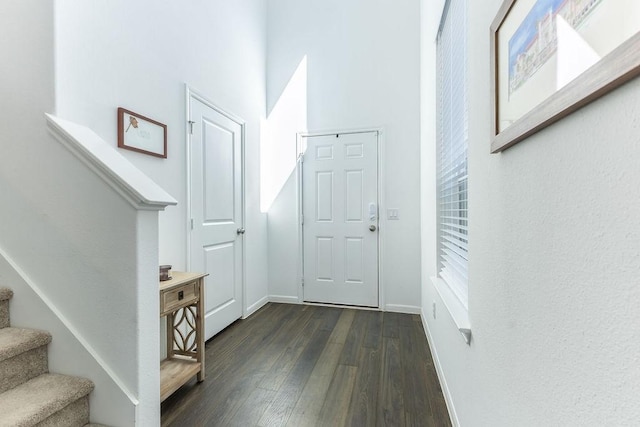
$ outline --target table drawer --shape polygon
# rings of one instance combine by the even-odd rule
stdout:
[[[196,301],[199,295],[198,281],[193,281],[180,286],[174,289],[163,292],[161,298],[161,316],[176,309],[190,304]]]

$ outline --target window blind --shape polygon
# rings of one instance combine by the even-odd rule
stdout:
[[[438,261],[439,275],[449,286],[465,307],[468,307],[468,248],[467,155],[468,139],[467,84],[466,17],[467,5],[466,0],[450,0],[446,2],[437,42],[437,100],[438,104],[437,139],[438,230]]]

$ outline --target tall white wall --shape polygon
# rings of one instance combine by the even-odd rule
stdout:
[[[419,175],[419,2],[408,0],[377,2],[358,0],[346,1],[268,0],[267,103],[268,114],[278,110],[278,103],[295,71],[306,56],[306,123],[308,131],[384,127],[386,146],[383,159],[386,166],[384,188],[387,204],[381,208],[398,208],[401,220],[383,222],[386,238],[383,251],[384,308],[406,310],[417,307],[420,296]],[[297,237],[295,179],[281,181],[283,185],[269,212],[269,291],[272,296],[298,298],[297,267],[298,242]],[[290,156],[289,169],[295,162],[295,128],[285,138],[273,143],[284,156]]]
[[[637,281],[640,268],[640,202],[637,189],[640,178],[640,79],[632,82],[500,154],[489,154],[490,117],[489,92],[489,26],[503,1],[491,0],[484,2],[469,1],[469,193],[470,243],[469,314],[473,335],[470,347],[464,343],[427,276],[435,273],[433,259],[425,260],[423,283],[423,313],[444,379],[443,386],[451,401],[457,421],[463,426],[634,425],[640,417],[640,406],[636,403],[640,390],[640,327],[640,288]],[[426,64],[423,70],[423,87],[433,87],[432,46],[435,20],[427,14],[423,17]],[[424,212],[423,248],[431,248],[435,234],[431,212]],[[429,95],[424,97],[422,117],[428,123],[433,112]],[[428,130],[423,147],[434,156],[434,141]],[[432,159],[425,155],[422,167],[431,168]],[[425,185],[434,185],[429,174],[422,179]],[[424,10],[433,10],[431,1],[423,1]],[[436,302],[437,318],[431,315],[431,303]]]
[[[140,225],[136,210],[48,133],[45,113],[54,109],[54,3],[34,0],[10,0],[0,4],[0,51],[4,59],[0,79],[0,109],[3,119],[0,126],[0,144],[4,163],[0,170],[0,193],[3,199],[0,214],[0,283],[14,290],[15,296],[11,303],[13,325],[51,330],[53,338],[49,351],[49,368],[52,372],[85,376],[94,381],[97,390],[91,395],[92,420],[116,426],[134,425],[136,413],[136,397],[143,401],[138,407],[139,420],[150,425],[159,422],[158,371],[149,362],[159,344],[157,322],[149,322],[149,311],[138,310],[140,300],[157,309],[158,297],[149,286],[137,289],[136,284],[149,285],[149,276],[139,272],[138,265],[157,264],[158,253],[143,254],[144,248],[157,247],[157,241],[145,226],[157,228],[157,212],[145,212],[148,221]],[[143,236],[141,245],[136,242],[136,236]],[[157,280],[152,271],[151,283]]]
[[[264,115],[265,93],[265,43],[266,5],[260,0],[216,1],[194,0],[175,2],[108,0],[87,2],[80,0],[56,1],[56,107],[58,116],[90,127],[104,139],[117,146],[116,108],[123,107],[166,124],[168,128],[168,159],[161,159],[121,149],[122,154],[178,200],[178,206],[169,208],[160,215],[160,263],[173,265],[177,271],[187,267],[186,253],[187,205],[186,160],[185,83],[206,97],[216,105],[246,121],[246,231],[245,235],[247,307],[267,296],[266,229],[266,215],[260,214],[260,120]]]

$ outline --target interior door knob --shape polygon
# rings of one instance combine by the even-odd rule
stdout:
[[[375,229],[377,229],[375,225],[370,225],[369,230],[373,232],[377,230]]]
[[[245,233],[245,229],[243,228],[239,228],[238,227],[237,232],[238,235],[243,234]]]

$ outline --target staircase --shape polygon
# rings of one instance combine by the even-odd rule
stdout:
[[[70,427],[90,425],[97,426],[89,423],[89,394],[95,387],[90,380],[62,375],[48,373],[48,362],[47,347],[52,338],[47,331],[10,327],[9,303],[14,293],[9,289],[0,287],[0,427],[39,426],[61,426]]]

